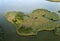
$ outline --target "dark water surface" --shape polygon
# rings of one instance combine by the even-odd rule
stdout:
[[[53,32],[49,31],[43,31],[39,32],[37,36],[28,36],[26,37],[20,36],[16,34],[16,30],[15,26],[8,22],[4,16],[5,14],[5,12],[10,11],[23,11],[25,13],[30,13],[34,10],[36,9],[43,8],[48,9],[48,10],[56,12],[58,14],[59,14],[60,17],[60,14],[56,11],[60,10],[60,2],[51,2],[44,0],[0,0],[0,24],[2,27],[5,33],[5,38],[4,36],[5,40],[6,41],[60,41],[60,37],[56,36]]]

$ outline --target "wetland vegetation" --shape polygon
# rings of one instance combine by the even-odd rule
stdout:
[[[17,25],[16,26],[16,28],[17,34],[24,36],[33,35],[39,34],[38,33],[39,31],[44,30],[53,30],[58,27],[60,27],[59,24],[60,26],[60,24],[55,22],[59,21],[59,16],[54,12],[49,11],[45,9],[37,9],[35,10],[30,14],[26,14],[25,16],[22,12],[14,12],[14,11],[6,14],[6,16],[7,20],[13,24]],[[8,14],[8,15],[7,16],[7,14]],[[12,14],[13,14],[14,15],[12,15]],[[29,17],[28,18],[28,16],[29,16]],[[11,18],[12,17],[12,20]],[[25,34],[25,32],[26,32],[26,33]],[[27,34],[27,32],[28,32],[28,33]]]

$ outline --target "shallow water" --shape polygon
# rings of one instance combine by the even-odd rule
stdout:
[[[21,11],[25,13],[25,14],[30,13],[34,10],[37,9],[42,8],[47,9],[53,12],[53,11],[57,13],[57,15],[58,13],[60,17],[60,14],[56,11],[60,10],[60,2],[51,2],[44,0],[0,0],[0,24],[2,27],[5,33],[5,38],[4,36],[5,40],[6,41],[60,41],[60,37],[58,37],[55,35],[54,34],[54,33],[50,31],[51,32],[47,31],[43,31],[41,32],[36,36],[28,36],[26,37],[20,36],[16,34],[16,30],[15,26],[10,23],[6,20],[4,16],[5,14],[5,12],[10,11]]]

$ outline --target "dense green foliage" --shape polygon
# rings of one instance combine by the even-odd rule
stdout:
[[[59,16],[55,13],[53,12],[49,12],[45,14],[44,17],[50,19],[48,20],[57,21],[59,20]]]
[[[14,17],[17,17],[19,19],[23,19],[24,13],[22,12],[17,12],[16,16]]]
[[[21,26],[21,29],[20,27],[18,31],[21,33],[30,33],[33,29],[30,27],[26,28],[28,27],[25,28],[24,26]]]
[[[5,16],[7,19],[8,21],[9,19],[9,23],[10,22],[16,25],[16,26],[20,25],[21,21],[22,22],[24,14],[23,12],[19,12],[14,11],[10,12],[7,12]]]
[[[25,13],[20,12],[16,12],[15,19],[13,19],[13,23],[17,26],[18,25],[22,22],[24,14]]]

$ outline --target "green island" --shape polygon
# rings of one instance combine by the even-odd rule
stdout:
[[[57,14],[54,12],[52,12],[46,9],[35,9],[37,10],[33,10],[31,14],[25,14],[22,12],[13,11],[11,12],[7,12],[5,16],[7,20],[11,23],[16,26],[16,31],[18,35],[24,36],[37,35],[38,33],[39,32],[45,30],[49,31],[54,30],[56,35],[59,35],[60,37],[60,24],[58,23],[57,23],[60,19],[58,15],[59,14]]]
[[[56,2],[60,2],[60,0],[48,0],[46,1]]]

